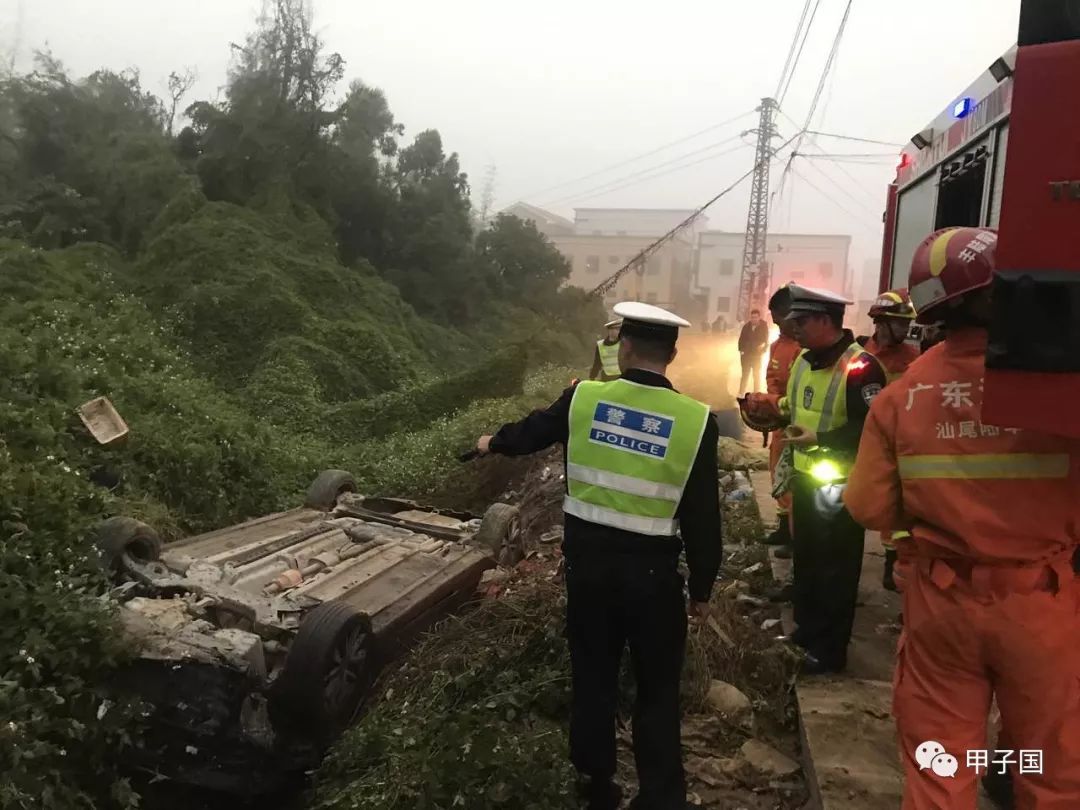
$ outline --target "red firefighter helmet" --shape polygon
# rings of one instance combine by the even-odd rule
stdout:
[[[917,316],[906,288],[883,292],[874,302],[869,309],[869,317],[874,320],[881,318],[893,318],[907,320],[912,320]]]
[[[965,294],[990,285],[994,275],[997,232],[993,229],[974,227],[960,227],[940,230],[932,234],[918,246],[914,255],[909,282],[911,302],[917,311],[917,322],[925,324],[941,320],[941,305],[955,301]]]

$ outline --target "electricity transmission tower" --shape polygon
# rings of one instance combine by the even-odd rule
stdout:
[[[741,322],[747,321],[751,309],[763,307],[768,290],[770,273],[766,255],[770,166],[772,155],[771,141],[777,134],[773,120],[778,105],[773,98],[763,98],[759,110],[760,115],[758,128],[752,131],[757,133],[756,153],[746,230],[736,318]]]

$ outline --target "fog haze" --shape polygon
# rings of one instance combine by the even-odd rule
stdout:
[[[696,207],[751,167],[753,153],[736,136],[755,124],[752,116],[607,173],[568,184],[575,179],[752,110],[763,96],[773,95],[803,3],[797,0],[745,3],[686,0],[663,4],[554,0],[541,4],[512,4],[483,0],[365,4],[340,0],[315,0],[315,23],[328,48],[345,56],[348,76],[382,88],[407,135],[436,127],[470,176],[476,201],[487,167],[496,166],[495,205],[502,207],[521,199],[570,216],[574,207]],[[1014,41],[1020,0],[914,0],[901,4],[857,0],[812,128],[900,144],[932,118]],[[0,0],[0,44],[25,69],[35,49],[48,48],[77,76],[101,67],[139,69],[146,89],[162,94],[169,71],[196,68],[199,78],[191,99],[217,97],[225,80],[232,42],[242,42],[260,7],[249,0],[190,0],[181,4],[159,0]],[[818,138],[825,152],[879,155],[870,166],[798,160],[773,208],[772,230],[850,233],[855,239],[851,264],[858,271],[879,253],[884,190],[893,172],[892,148]],[[823,0],[785,103],[778,127],[786,138],[803,123],[845,6],[845,0]],[[712,228],[743,230],[748,189],[747,183],[709,211]],[[721,142],[699,156],[723,155],[634,185],[631,175]]]

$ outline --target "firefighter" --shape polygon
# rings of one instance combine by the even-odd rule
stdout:
[[[875,356],[882,365],[889,383],[894,382],[920,354],[919,348],[906,341],[916,315],[906,288],[883,292],[870,308],[868,313],[874,325],[874,333],[863,347]],[[885,561],[882,584],[885,589],[896,592],[897,588],[893,573],[896,559],[895,542],[904,532],[882,531],[881,538],[885,553]]]
[[[566,390],[554,404],[479,440],[477,450],[514,456],[533,453],[560,442],[565,445],[567,493],[564,502],[568,640],[572,669],[571,760],[583,778],[580,788],[592,809],[617,808],[622,794],[615,784],[617,686],[623,650],[628,644],[637,687],[633,722],[634,748],[641,792],[630,806],[639,810],[680,810],[687,806],[680,738],[679,684],[687,630],[687,616],[704,617],[721,559],[721,530],[717,462],[718,428],[706,405],[674,391],[664,372],[674,358],[678,328],[690,325],[683,319],[650,304],[629,302],[616,305],[615,312],[623,317],[618,352],[622,378],[609,382],[583,382]],[[689,606],[685,603],[678,559],[684,545],[689,571]]]
[[[617,318],[605,324],[606,336],[596,342],[596,349],[589,379],[607,381],[617,379],[621,374],[618,358],[619,354],[619,333],[621,325],[621,320]]]
[[[921,322],[944,321],[945,339],[912,364],[899,382],[887,388],[873,405],[844,498],[854,518],[871,529],[907,528],[912,535],[898,540],[897,574],[903,578],[904,626],[898,645],[893,704],[906,774],[904,809],[967,810],[976,806],[978,776],[987,772],[970,766],[965,752],[985,749],[987,717],[994,696],[1002,714],[1002,739],[1021,750],[1012,752],[1017,807],[1044,810],[1080,807],[1080,596],[1071,561],[1080,539],[1080,441],[990,425],[981,420],[982,390],[991,314],[990,292],[997,237],[993,230],[963,227],[936,231],[918,247],[910,272],[911,296]],[[955,776],[941,776],[917,762],[916,753],[929,743],[960,761]]]
[[[807,652],[802,671],[808,674],[835,672],[845,669],[862,564],[865,531],[853,521],[840,500],[870,403],[887,381],[880,364],[857,344],[852,333],[841,325],[848,301],[830,292],[792,285],[788,320],[793,323],[795,337],[804,349],[791,369],[785,397],[767,394],[752,395],[743,402],[751,414],[783,414],[790,424],[785,430],[783,455],[790,455],[790,465],[783,456],[776,467],[791,469],[773,491],[791,491],[794,564],[794,618],[798,627],[791,640]]]
[[[790,288],[786,285],[779,288],[768,301],[769,314],[781,333],[770,347],[766,376],[766,388],[768,393],[780,397],[784,396],[791,367],[801,350],[793,331],[794,323],[785,320],[790,310],[791,299]],[[780,558],[789,558],[791,538],[789,516],[791,498],[788,492],[777,497],[778,509],[778,527],[766,537],[765,544],[780,546],[773,554]],[[774,475],[781,451],[782,430],[776,430],[770,434],[769,453],[769,474]]]

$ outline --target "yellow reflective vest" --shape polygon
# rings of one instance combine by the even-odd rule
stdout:
[[[567,491],[563,511],[587,521],[645,535],[674,536],[677,529],[676,512],[692,468],[709,416],[708,406],[672,390],[619,379],[608,382],[582,382],[576,387],[570,408],[567,450]]]
[[[813,370],[803,351],[796,360],[789,376],[786,400],[791,424],[813,431],[818,434],[837,429],[847,423],[846,399],[846,384],[850,369],[864,354],[868,361],[871,357],[858,343],[853,343],[831,367]],[[816,460],[820,460],[816,448],[794,446],[793,466],[796,471],[809,473]]]
[[[618,361],[618,357],[620,345],[620,341],[617,341],[613,344],[608,344],[602,339],[597,342],[597,349],[601,363],[602,371],[605,377],[611,379],[620,377],[621,371]]]

